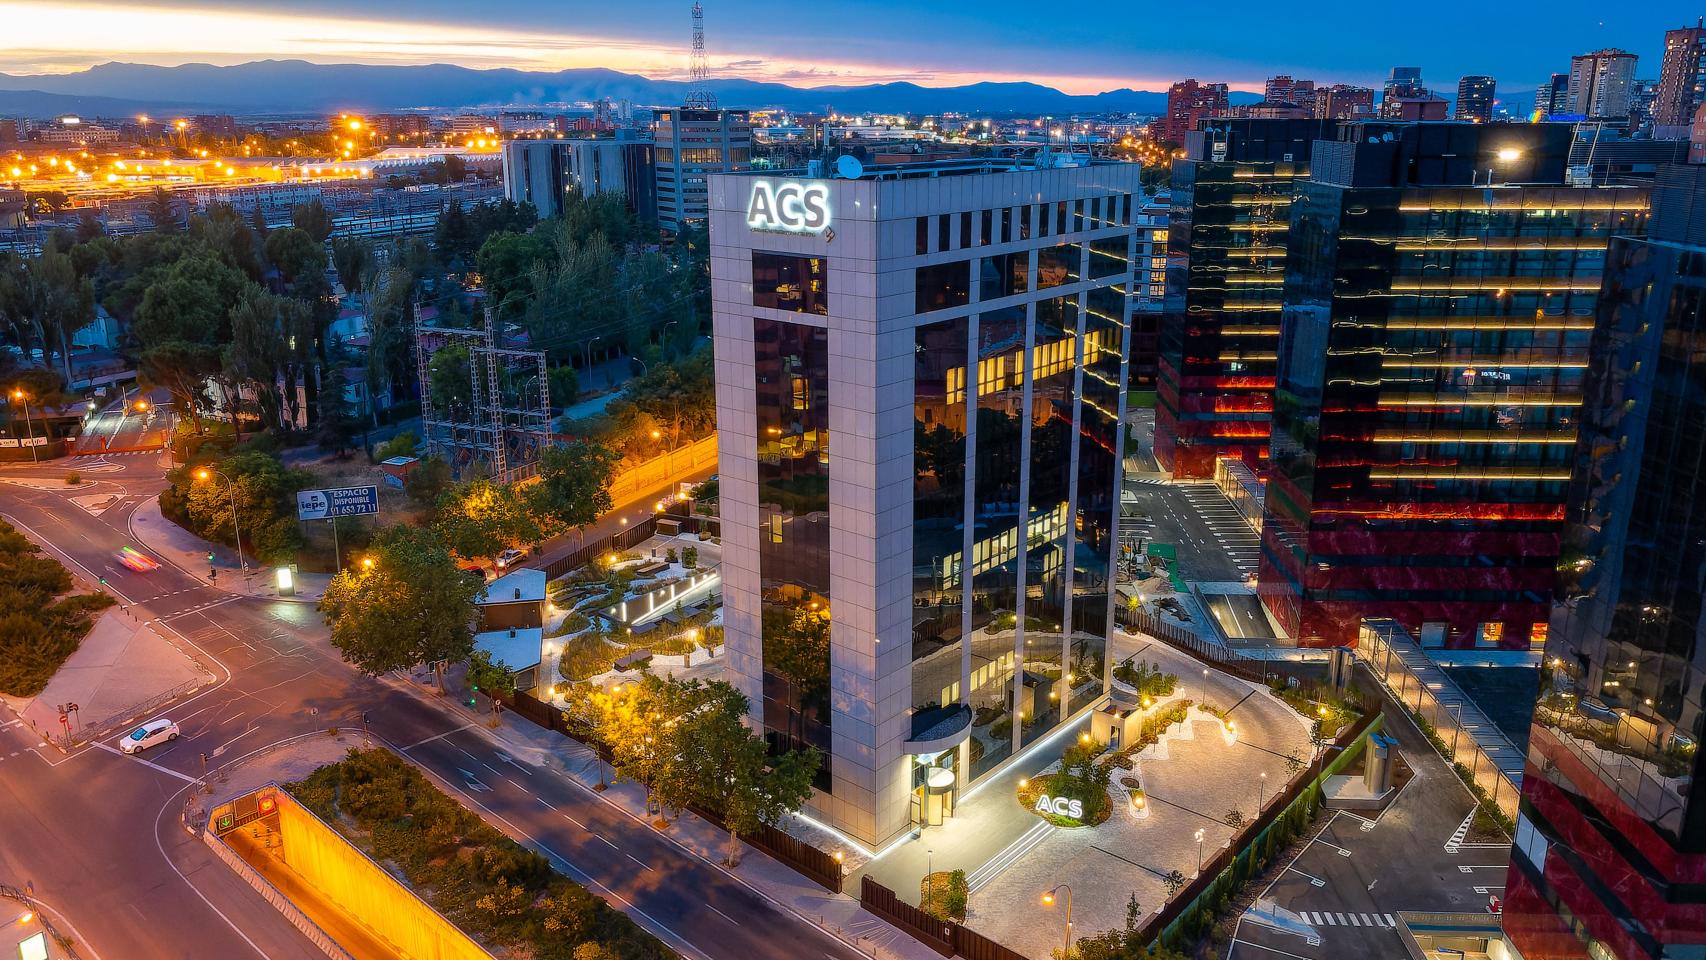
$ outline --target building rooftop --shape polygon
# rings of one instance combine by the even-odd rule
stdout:
[[[543,602],[546,597],[547,576],[543,570],[520,568],[497,578],[488,583],[475,602],[482,604],[526,602]]]
[[[476,650],[486,652],[495,663],[501,663],[513,672],[538,665],[542,658],[543,632],[541,628],[515,628],[483,632],[475,635],[474,646]]]
[[[1050,152],[1034,157],[1004,157],[990,156],[882,164],[864,164],[858,177],[837,176],[835,163],[826,164],[819,172],[812,168],[758,169],[731,171],[724,175],[760,177],[799,177],[819,179],[896,180],[1091,167],[1136,166],[1128,161],[1093,158],[1082,153]]]

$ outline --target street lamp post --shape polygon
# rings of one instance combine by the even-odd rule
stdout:
[[[205,480],[217,474],[226,483],[233,513],[233,524],[240,570],[246,576],[247,566],[244,558],[241,541],[241,536],[234,482],[225,474],[219,470],[202,467],[197,472],[197,479]]]
[[[927,885],[927,892],[926,897],[933,905],[934,901],[934,882],[933,859],[933,849],[927,849],[927,875],[926,879]]]
[[[1065,928],[1062,958],[1069,958],[1071,954],[1072,934],[1073,925],[1072,916],[1072,893],[1069,884],[1060,884],[1043,895],[1043,905],[1051,906],[1055,903],[1058,893],[1064,891]]]
[[[591,359],[592,349],[598,340],[603,338],[600,336],[593,336],[587,343],[585,349],[585,357],[588,381],[588,385],[587,389],[591,389],[591,383],[592,363]]]
[[[34,442],[33,421],[30,414],[27,397],[21,389],[13,389],[12,398],[19,401],[22,405],[25,413],[32,456],[32,463],[39,463],[39,455]]]
[[[1265,782],[1267,778],[1266,771],[1260,773],[1258,787],[1259,792],[1258,809],[1258,815],[1259,817],[1264,807],[1265,793]]]
[[[1198,845],[1198,855],[1197,872],[1199,876],[1202,870],[1203,856],[1203,846],[1205,833],[1204,829],[1200,828],[1195,831],[1194,838]]]

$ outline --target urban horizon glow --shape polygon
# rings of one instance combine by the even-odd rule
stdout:
[[[1041,18],[1036,7],[1013,0],[922,6],[911,0],[853,0],[832,6],[805,8],[779,0],[713,0],[706,12],[713,75],[813,87],[906,81],[925,86],[951,86],[984,81],[1032,81],[1078,95],[1127,88],[1161,90],[1184,76],[1227,83],[1235,90],[1260,93],[1265,77],[1282,74],[1376,87],[1393,64],[1420,65],[1429,86],[1449,92],[1463,73],[1497,76],[1501,93],[1531,90],[1553,72],[1566,71],[1570,55],[1613,45],[1640,55],[1642,75],[1656,74],[1662,33],[1690,19],[1640,7],[1610,25],[1582,0],[1557,0],[1538,18],[1538,3],[1489,7],[1466,0],[1443,0],[1428,16],[1441,30],[1419,29],[1414,13],[1332,2],[1303,24],[1253,0],[1228,0],[1200,30],[1167,30],[1157,15],[1138,19],[1122,4],[1091,0],[1070,18]],[[0,0],[0,77],[72,73],[110,60],[167,66],[185,63],[229,64],[285,57],[321,63],[426,64],[547,71],[595,66],[662,79],[685,79],[688,0],[644,0],[564,11],[532,0],[491,0],[476,11],[450,0],[373,0],[355,17],[328,0],[272,0],[237,8],[225,0],[178,0],[166,9],[133,0]],[[1523,36],[1521,45],[1502,43],[1500,36]]]

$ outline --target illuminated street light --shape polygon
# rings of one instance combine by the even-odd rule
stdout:
[[[15,388],[11,394],[12,399],[20,402],[23,407],[25,414],[33,463],[39,463],[39,456],[35,442],[33,422],[29,409],[27,398],[23,391]]]
[[[1065,891],[1065,929],[1063,957],[1070,956],[1071,952],[1073,922],[1072,917],[1072,893],[1069,884],[1061,884],[1043,894],[1042,903],[1046,906],[1053,906],[1056,901],[1056,894],[1060,891]]]
[[[233,525],[240,570],[246,574],[247,568],[242,549],[240,525],[237,504],[235,497],[235,485],[231,478],[219,470],[204,467],[197,470],[196,475],[197,480],[205,481],[216,475],[226,483],[233,513]]]
[[[1194,838],[1198,845],[1198,857],[1197,872],[1199,876],[1202,870],[1203,856],[1203,847],[1205,832],[1203,828],[1199,828],[1195,831]]]

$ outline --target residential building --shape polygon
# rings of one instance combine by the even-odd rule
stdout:
[[[826,755],[811,812],[870,846],[946,819],[966,790],[1104,699],[1113,574],[1136,223],[1143,200],[1137,165],[1061,158],[1045,162],[985,159],[866,168],[858,179],[823,179],[789,172],[712,175],[709,196],[723,554],[726,675],[750,698],[754,723],[776,748],[812,744]],[[797,637],[827,618],[828,653],[803,655]]]
[[[1631,98],[1634,89],[1637,55],[1618,49],[1608,48],[1573,57],[1567,92],[1567,113],[1595,119],[1626,120],[1629,114]]]
[[[634,132],[625,130],[626,137],[595,139],[510,140],[503,144],[502,157],[505,198],[533,204],[542,218],[561,215],[565,195],[572,190],[586,196],[607,192],[619,193],[641,223],[657,223],[656,173],[653,168],[653,143],[630,136]]]
[[[1418,96],[1406,96],[1382,99],[1382,118],[1404,122],[1441,121],[1447,120],[1449,111],[1449,103],[1442,97],[1429,93]]]
[[[659,223],[665,230],[678,231],[691,224],[704,222],[707,217],[707,178],[711,173],[747,170],[751,164],[752,127],[748,111],[681,107],[656,111],[654,162]]]
[[[1553,73],[1547,83],[1542,83],[1536,91],[1534,112],[1536,120],[1542,120],[1552,117],[1561,117],[1569,115],[1570,111],[1568,98],[1570,73]]]
[[[1199,120],[1223,115],[1228,109],[1228,86],[1224,83],[1201,83],[1193,78],[1173,83],[1168,91],[1166,114],[1160,126],[1160,136],[1165,143],[1184,144],[1186,133],[1197,128]]]
[[[1697,110],[1706,102],[1706,18],[1700,18],[1695,27],[1674,29],[1666,32],[1657,94],[1653,109],[1656,136],[1667,138],[1684,138]]]
[[[1291,213],[1272,445],[1258,585],[1262,602],[1287,635],[1308,646],[1353,644],[1362,618],[1390,618],[1426,646],[1527,648],[1544,640],[1588,347],[1608,238],[1644,232],[1648,190],[1638,187],[1565,185],[1571,125],[1362,124],[1341,127],[1339,140],[1315,144],[1309,179],[1299,184]]]
[[[1420,67],[1395,66],[1391,71],[1382,91],[1379,116],[1384,119],[1402,119],[1399,112],[1399,102],[1407,99],[1412,100],[1430,97],[1431,93],[1423,85]]]
[[[1703,103],[1696,111],[1689,135],[1688,163],[1706,163],[1706,103]]]
[[[1481,75],[1470,75],[1460,78],[1453,119],[1460,121],[1487,122],[1491,120],[1495,98],[1496,83],[1494,77]]]
[[[1265,84],[1264,93],[1264,100],[1271,102],[1285,102],[1313,106],[1316,90],[1314,80],[1295,79],[1287,75],[1278,75],[1268,79]]]
[[[82,147],[116,142],[119,138],[117,129],[87,121],[73,114],[57,117],[53,122],[33,126],[30,137],[37,142],[68,147]]]
[[[1280,331],[1281,301],[1289,241],[1289,210],[1297,183],[1309,175],[1311,150],[1317,140],[1335,137],[1337,120],[1225,119],[1187,137],[1186,157],[1173,160],[1167,273],[1158,365],[1155,452],[1160,465],[1180,479],[1212,479],[1218,457],[1240,458],[1258,473],[1266,471]]]
[[[1631,89],[1629,114],[1627,120],[1627,128],[1632,135],[1644,138],[1652,138],[1654,134],[1654,121],[1653,112],[1657,101],[1659,90],[1658,81],[1637,79]]]
[[[1706,166],[1677,165],[1658,175],[1648,236],[1612,239],[1587,365],[1567,503],[1559,599],[1552,615],[1502,912],[1505,934],[1526,960],[1651,960],[1698,955],[1706,944],[1706,917],[1698,900],[1699,878],[1706,874],[1706,803],[1695,804],[1694,785],[1701,782],[1702,678],[1706,673],[1706,604],[1701,573],[1706,567],[1705,431],[1706,387],[1698,368],[1706,341]]]
[[[0,117],[0,144],[16,144],[20,139],[21,130],[19,120],[15,118]]]
[[[449,118],[446,125],[447,131],[455,138],[494,136],[499,132],[496,119],[488,116],[468,114],[458,114]]]
[[[1372,118],[1375,114],[1375,93],[1372,89],[1341,84],[1315,89],[1313,115],[1314,119],[1355,120]]]

